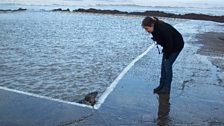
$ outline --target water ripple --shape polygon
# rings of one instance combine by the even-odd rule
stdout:
[[[1,29],[0,34],[0,86],[1,86],[50,97],[70,101],[77,101],[83,98],[85,94],[94,91],[102,93],[119,74],[125,66],[129,64],[133,59],[141,53],[151,44],[148,37],[140,26],[141,18],[133,17],[107,15],[87,14],[48,12],[25,12],[21,13],[6,13],[0,14],[0,25]]]

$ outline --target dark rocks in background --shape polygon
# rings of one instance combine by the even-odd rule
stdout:
[[[0,12],[13,12],[26,11],[28,9],[19,8],[15,10],[7,9],[6,10],[0,9]]]
[[[224,23],[224,16],[213,16],[202,14],[189,13],[189,14],[180,15],[179,19],[180,18],[187,19],[202,20],[212,21]]]
[[[27,9],[20,8],[16,10],[13,11],[26,11]]]
[[[163,11],[147,11],[143,12],[130,12],[127,14],[132,15],[147,16],[151,16],[166,17],[174,17],[175,15],[176,14],[161,12]]]
[[[115,10],[103,10],[91,8],[89,9],[81,9],[73,10],[73,12],[80,12],[93,13],[107,14],[128,14],[128,12],[126,12]]]
[[[60,8],[56,9],[54,9],[51,11],[58,12],[70,12],[70,9],[66,8],[68,9],[64,10]]]
[[[13,10],[8,9],[6,10],[0,9],[0,12],[8,12]]]
[[[185,14],[178,14],[168,13],[160,11],[154,11],[136,12],[130,12],[115,10],[103,10],[91,8],[89,9],[80,9],[73,10],[73,12],[92,13],[107,14],[120,14],[127,15],[144,16],[153,16],[162,17],[175,18],[184,19],[201,20],[213,21],[217,22],[224,23],[224,15],[222,16],[214,16],[203,14],[197,14],[193,13]],[[5,9],[7,10],[0,9],[0,12],[18,12],[25,11],[28,9],[19,8],[14,10],[10,9]],[[64,10],[60,8],[56,9],[54,9],[51,11],[56,12],[71,12],[70,9],[66,9]]]
[[[187,14],[182,14],[184,15],[178,14],[168,13],[160,11],[153,11],[137,12],[130,12],[114,10],[103,10],[91,8],[89,9],[81,9],[73,10],[73,12],[79,12],[88,13],[92,13],[109,14],[123,14],[128,15],[145,16],[151,16],[166,17],[173,18],[188,19],[199,20],[203,20],[219,22],[224,23],[224,16],[214,16],[202,14],[197,14],[193,13]]]

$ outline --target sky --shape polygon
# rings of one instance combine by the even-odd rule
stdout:
[[[224,6],[224,0],[133,0],[140,3],[142,1],[144,1],[147,5],[147,2],[153,4],[151,5],[161,6],[159,5],[163,6],[167,6],[165,5],[170,6],[193,6],[191,7],[198,6],[220,6],[220,5]],[[214,2],[215,1],[217,2]]]
[[[73,5],[88,5],[101,4],[105,5],[110,4],[116,4],[114,5],[121,4],[131,4],[149,6],[165,6],[190,7],[224,7],[224,0],[1,0],[0,3],[17,3],[24,4],[46,5],[54,4]]]

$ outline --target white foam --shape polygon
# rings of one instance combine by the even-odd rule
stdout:
[[[133,60],[129,65],[125,67],[121,73],[119,75],[111,84],[101,96],[98,101],[95,105],[94,107],[95,109],[99,109],[109,95],[114,89],[119,82],[123,77],[134,65],[134,64],[138,61],[150,51],[155,45],[156,44],[151,44],[153,45],[149,46],[147,50]]]
[[[10,89],[5,87],[1,87],[0,85],[0,89],[3,90],[4,90],[17,93],[26,95],[34,97],[48,100],[53,101],[54,101],[67,104],[74,105],[82,107],[93,108],[93,107],[83,104],[81,104],[74,102],[70,102],[62,100],[52,98],[44,96],[39,95],[26,92],[20,91],[14,89]]]
[[[0,86],[0,90],[4,90],[17,93],[26,95],[34,97],[58,102],[68,104],[77,106],[90,108],[99,109],[104,102],[105,100],[108,96],[114,89],[118,83],[123,77],[134,65],[137,61],[138,61],[150,51],[155,45],[156,44],[151,44],[153,45],[149,46],[147,50],[133,60],[129,65],[125,67],[121,73],[119,75],[111,84],[101,96],[98,101],[94,107],[88,106],[90,105],[81,104],[74,102],[70,102],[58,99],[48,97],[35,94],[21,91]]]

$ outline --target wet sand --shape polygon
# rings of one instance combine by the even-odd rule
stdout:
[[[204,45],[198,50],[198,53],[203,55],[210,56],[210,60],[212,61],[212,64],[216,66],[223,71],[224,71],[224,40],[224,33],[208,32],[207,33],[199,34],[197,36],[199,40],[199,44],[200,43]]]
[[[207,56],[210,62],[215,66],[216,66],[217,70],[216,71],[216,75],[218,86],[224,87],[224,47],[224,33],[212,32],[206,32],[208,33],[199,34],[197,35],[198,41],[201,44],[203,44],[201,48],[196,52],[201,55]]]

